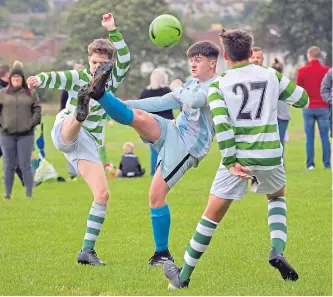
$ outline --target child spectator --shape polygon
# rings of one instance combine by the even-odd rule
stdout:
[[[146,169],[142,169],[138,158],[134,153],[134,144],[130,142],[126,142],[123,147],[124,153],[117,172],[117,177],[128,177],[126,178],[135,177],[139,177],[144,175]]]

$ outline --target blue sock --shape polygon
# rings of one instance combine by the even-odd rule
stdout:
[[[113,94],[105,91],[103,97],[100,98],[99,103],[110,117],[117,122],[124,125],[128,125],[132,122],[134,117],[134,113],[132,109],[125,104],[120,100],[116,98]]]
[[[165,250],[168,249],[168,242],[170,226],[170,211],[168,206],[167,204],[160,208],[152,208],[150,209],[151,213],[151,218],[154,238],[155,244],[156,252],[160,252]]]

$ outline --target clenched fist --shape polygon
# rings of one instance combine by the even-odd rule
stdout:
[[[35,76],[30,76],[27,80],[27,84],[29,89],[31,89],[37,87],[39,83],[37,77]]]
[[[112,31],[112,30],[116,29],[116,28],[113,15],[110,13],[106,13],[108,14],[104,14],[102,20],[102,26],[108,30],[108,31]]]

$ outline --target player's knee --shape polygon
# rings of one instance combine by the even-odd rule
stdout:
[[[133,110],[134,114],[133,120],[130,125],[134,128],[137,129],[141,130],[144,129],[147,124],[147,113],[141,110],[135,109]]]
[[[144,121],[146,116],[146,112],[145,112],[141,110],[135,109],[133,110],[134,112],[134,116],[133,123],[139,124],[143,122]]]
[[[161,193],[155,192],[150,192],[149,195],[149,204],[151,208],[158,208],[163,206],[164,204],[165,206],[165,196],[161,195]]]
[[[96,193],[95,194],[94,196],[95,200],[96,203],[105,205],[108,201],[110,197],[110,195],[108,189],[103,189],[105,190],[100,190]]]
[[[283,187],[283,188],[276,192],[272,194],[267,194],[266,197],[268,200],[275,199],[280,197],[284,197],[285,195],[285,187]]]

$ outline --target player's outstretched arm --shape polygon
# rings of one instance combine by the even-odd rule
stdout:
[[[219,87],[219,80],[215,80],[211,85],[209,89],[208,94],[209,105],[211,110],[212,116],[215,126],[216,137],[222,157],[222,163],[225,167],[229,169],[235,165],[236,161],[236,144],[233,130],[233,126],[231,124],[227,107],[222,93]]]
[[[279,72],[275,70],[275,74],[279,81],[279,100],[287,102],[288,104],[292,104],[294,107],[298,108],[302,108],[307,107],[309,102],[309,98],[307,93],[304,88],[301,87],[295,84],[295,83],[284,76]]]
[[[69,91],[74,90],[79,90],[80,86],[79,82],[81,77],[88,75],[84,70],[68,70],[70,71],[48,72],[43,72],[38,74],[34,76],[29,77],[27,80],[28,87],[31,88],[37,87],[40,88],[47,88],[63,90]],[[84,80],[88,80],[88,78]]]
[[[163,111],[180,107],[180,105],[175,99],[170,92],[167,94],[160,97],[152,97],[143,99],[135,100],[130,100],[126,101],[127,105],[132,108],[136,109],[140,109],[145,111],[148,112],[156,112]]]
[[[123,79],[129,68],[130,62],[130,54],[129,49],[123,38],[122,34],[118,31],[115,25],[114,16],[110,13],[106,13],[108,14],[103,15],[102,22],[102,26],[109,31],[109,39],[114,45],[116,49],[116,53],[115,57],[114,66],[110,75],[110,77],[112,80],[112,86],[108,89],[112,92],[115,93],[120,84]]]
[[[208,100],[207,96],[208,90],[209,85],[207,85],[206,89],[202,86],[191,89],[184,88],[184,85],[181,80],[177,79],[170,84],[170,88],[181,103],[185,104],[195,109],[203,107],[207,105],[208,104]]]

